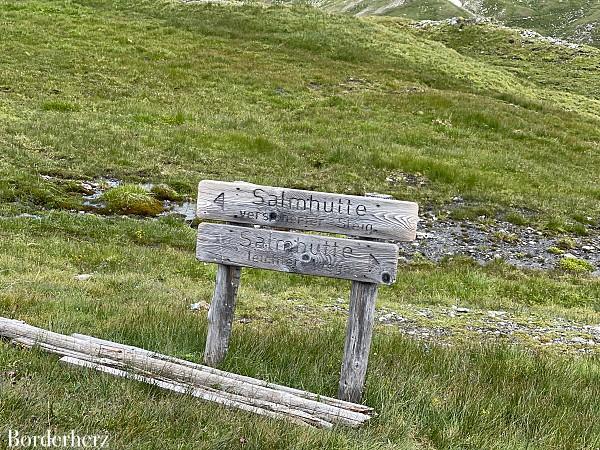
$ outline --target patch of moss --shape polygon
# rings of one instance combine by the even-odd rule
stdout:
[[[561,255],[565,253],[566,252],[562,249],[552,246],[554,247],[549,247],[547,250],[548,253],[556,255]]]
[[[133,184],[126,184],[110,189],[103,194],[101,199],[105,204],[108,211],[119,214],[130,214],[148,216],[155,216],[163,211],[163,205],[154,195],[139,185]]]
[[[585,260],[573,257],[567,257],[559,260],[559,266],[561,269],[569,272],[580,273],[592,272],[594,270],[594,266],[592,264]]]
[[[17,173],[0,179],[0,203],[5,203],[13,202],[23,205],[36,206],[45,208],[68,209],[81,209],[81,197],[74,194],[58,180],[50,179],[45,179],[38,177],[28,177]]]
[[[509,243],[513,243],[518,242],[519,238],[516,234],[502,231],[498,231],[493,234],[493,237],[496,242],[497,241]]]
[[[181,201],[183,198],[178,192],[166,184],[158,184],[151,187],[151,192],[156,198],[160,200],[177,201]]]

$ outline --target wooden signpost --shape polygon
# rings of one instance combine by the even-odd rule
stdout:
[[[199,183],[197,216],[202,219],[219,220],[229,224],[202,223],[198,228],[197,259],[218,264],[216,285],[208,316],[209,327],[204,359],[206,364],[214,366],[222,361],[227,351],[242,267],[251,267],[293,273],[339,278],[352,280],[348,323],[338,396],[342,400],[357,402],[361,399],[366,373],[374,321],[375,305],[378,284],[392,284],[396,279],[398,248],[395,244],[376,240],[406,241],[415,239],[419,208],[416,203],[373,197],[365,197],[264,186],[241,182],[204,181]],[[306,230],[345,235],[362,239],[352,239],[285,231],[279,229]]]

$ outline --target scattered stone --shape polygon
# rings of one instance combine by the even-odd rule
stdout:
[[[389,313],[384,315],[378,318],[379,322],[388,322],[392,320],[394,316],[394,314],[393,313]]]
[[[92,278],[93,275],[91,274],[79,274],[74,276],[74,279],[78,281],[86,281]]]
[[[443,20],[422,20],[414,23],[413,28],[422,29],[444,26],[458,27],[460,32],[466,25],[475,25],[486,24],[494,27],[498,29],[513,30],[505,25],[502,25],[492,18],[477,16],[469,19],[458,17],[454,17]],[[523,41],[531,43],[542,42],[557,46],[565,47],[574,50],[582,50],[582,45],[567,41],[563,39],[542,35],[532,30],[524,29],[520,31],[520,36]],[[590,30],[585,30],[581,32],[585,34],[591,35],[593,28]]]
[[[99,188],[98,184],[89,182],[82,181],[80,184],[80,187],[84,194],[89,195],[93,195]]]
[[[434,316],[432,311],[428,309],[422,309],[417,312],[418,315],[424,317],[431,319]]]
[[[565,40],[548,36],[544,36],[532,30],[521,30],[520,34],[521,38],[541,42],[546,42],[553,45],[561,46],[576,50],[582,47],[578,44],[566,41]]]
[[[515,224],[492,218],[487,218],[483,221],[464,219],[453,219],[451,211],[443,212],[444,216],[440,218],[430,210],[423,212],[418,225],[417,240],[412,242],[397,242],[403,258],[410,261],[418,255],[434,262],[453,257],[466,256],[483,265],[493,261],[502,261],[517,268],[531,269],[554,270],[562,257],[576,257],[585,254],[585,259],[595,268],[600,268],[600,245],[595,245],[600,234],[600,225],[588,227],[589,234],[584,237],[576,237],[564,236],[558,239],[552,236],[547,236],[531,227]],[[515,237],[510,239],[497,239],[498,235]],[[600,276],[600,270],[592,271],[592,276]],[[584,248],[594,247],[595,251],[584,250]]]
[[[17,214],[16,218],[22,218],[35,219],[39,219],[43,218],[41,216],[27,213],[23,213],[18,215]]]
[[[569,353],[600,354],[600,324],[590,325],[560,317],[549,318],[530,313],[514,312],[513,313],[501,310],[481,310],[470,308],[434,306],[427,308],[407,304],[401,307],[400,312],[385,310],[378,310],[378,322],[382,325],[397,328],[398,332],[417,340],[444,346],[454,346],[454,337],[460,341],[473,338],[473,333],[483,338],[515,344],[530,346],[553,347],[560,353]],[[444,314],[455,318],[460,310],[469,310],[471,314],[461,316],[461,324],[453,324],[444,320]]]
[[[388,312],[381,315],[378,319],[379,322],[387,324],[388,323],[400,323],[405,322],[408,320],[394,311],[391,312]]]
[[[600,338],[600,325],[596,326],[589,326],[587,327],[592,334],[595,334],[599,336]]]
[[[425,239],[432,239],[436,236],[432,233],[421,232],[417,232],[416,235],[416,239],[420,239],[418,240]]]
[[[194,303],[190,305],[190,310],[194,311],[205,310],[209,310],[210,306],[210,304],[204,301],[199,301],[201,302]]]
[[[455,307],[454,309],[456,313],[463,314],[469,313],[471,310],[469,308],[463,307]]]

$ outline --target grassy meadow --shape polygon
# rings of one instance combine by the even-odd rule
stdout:
[[[443,215],[456,195],[465,199],[464,216],[514,217],[545,234],[597,234],[600,217],[600,50],[588,46],[578,51],[546,44],[522,42],[514,32],[483,26],[415,30],[405,20],[385,18],[358,19],[300,6],[185,4],[167,1],[0,1],[0,315],[64,333],[85,333],[201,362],[206,333],[206,311],[190,311],[190,304],[211,299],[216,267],[194,261],[195,229],[175,217],[147,218],[88,212],[80,183],[114,178],[129,183],[164,183],[193,200],[198,180],[211,178],[356,194],[375,191],[418,202],[422,208]],[[225,409],[135,383],[59,365],[55,357],[35,351],[25,351],[0,340],[0,449],[10,428],[40,434],[47,430],[110,433],[112,448],[135,449],[315,449],[595,449],[600,447],[600,363],[598,352],[582,355],[534,345],[481,341],[460,320],[447,319],[455,335],[450,346],[414,340],[389,327],[376,326],[364,401],[380,414],[364,429],[311,430]],[[344,337],[345,315],[331,305],[347,305],[348,282],[244,269],[231,347],[224,369],[328,395],[336,394]],[[562,316],[594,325],[600,323],[600,281],[590,275],[517,270],[500,261],[481,267],[463,257],[435,264],[420,259],[402,266],[396,285],[379,289],[378,310],[441,305],[510,311],[545,322]],[[406,174],[424,181],[418,184],[403,181]],[[82,273],[93,275],[85,282],[73,278]]]

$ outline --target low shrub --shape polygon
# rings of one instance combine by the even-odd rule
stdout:
[[[559,262],[559,266],[562,270],[575,273],[582,273],[591,272],[594,270],[594,266],[592,264],[585,260],[573,257],[564,257]]]

